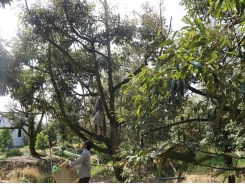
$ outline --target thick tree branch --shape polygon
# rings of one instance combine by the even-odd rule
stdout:
[[[60,109],[62,117],[64,117],[61,120],[66,123],[71,130],[72,131],[81,138],[85,141],[86,140],[88,140],[88,137],[87,137],[77,129],[72,122],[71,122],[64,109],[64,106],[61,93],[57,85],[52,71],[51,60],[51,48],[49,45],[48,54],[48,68],[51,81],[52,84],[54,88],[56,95],[56,99]],[[110,154],[110,150],[105,148],[102,148],[94,144],[93,143],[93,148],[101,152],[108,154]]]
[[[192,119],[184,121],[183,121],[170,124],[163,127],[156,128],[152,130],[142,134],[143,136],[150,133],[160,130],[174,126],[181,124],[192,122],[199,121],[211,121],[208,119]]]
[[[42,114],[36,129],[34,133],[35,138],[37,134],[41,127],[43,118],[45,113],[44,110],[43,110]],[[46,121],[46,123],[47,123],[47,122]]]
[[[207,94],[190,86],[187,86],[187,90],[188,89],[193,92],[202,96],[206,96],[204,97],[209,96]]]
[[[102,141],[106,144],[108,144],[110,140],[110,138],[99,135],[91,132],[83,128],[77,124],[75,124],[73,125],[79,129],[79,130],[84,132],[89,135],[96,138],[97,140],[101,140]]]
[[[12,129],[10,130],[16,129],[20,129],[24,131],[27,135],[28,137],[29,135],[29,134],[24,128],[14,127],[0,127],[0,131],[2,129]]]
[[[91,92],[86,94],[82,94],[78,93],[75,91],[70,87],[69,87],[67,83],[62,79],[62,80],[67,88],[77,95],[83,97],[89,96],[93,96],[93,97],[97,96],[97,93],[93,93]],[[85,88],[87,89],[86,86]]]
[[[75,28],[73,26],[71,21],[68,16],[67,9],[67,1],[65,0],[65,6],[64,7],[66,18],[71,28],[71,29],[76,35],[77,36],[81,39],[86,41],[91,44],[92,42],[90,38],[83,36],[77,32]]]
[[[70,55],[70,54],[61,47],[52,41],[53,40],[48,39],[46,40],[50,43],[66,55],[72,62],[71,63],[74,69],[76,68],[74,65],[75,61]],[[82,68],[82,69],[91,73],[95,73],[93,72],[95,71],[88,68]]]
[[[97,59],[96,56],[95,52],[94,53],[93,51],[93,55],[95,70],[95,74],[97,83],[100,93],[101,99],[103,106],[104,109],[108,118],[111,120],[110,111],[107,104],[105,99],[105,95],[103,90],[102,83],[100,77],[99,68],[98,64],[96,60]],[[95,50],[94,45],[93,47],[94,52]]]
[[[30,136],[30,134],[23,128],[21,128],[25,133],[29,138]]]
[[[131,78],[132,77],[138,74],[143,70],[141,69],[147,65],[144,64],[140,66],[135,72],[131,74],[124,80],[114,86],[113,89],[114,92],[118,89],[123,85],[127,83],[128,83]]]
[[[100,55],[106,59],[108,59],[108,57],[104,54],[97,50],[94,50],[89,48],[84,44],[80,41],[76,39],[76,41],[80,43],[83,47],[84,49],[91,53],[95,52],[96,53]]]
[[[7,127],[3,126],[5,127],[0,127],[0,129],[19,129],[19,127]]]
[[[15,111],[18,111],[13,113],[18,115],[19,113],[27,115],[31,115],[29,114],[34,115],[39,115],[43,113],[35,113],[22,111],[18,109],[14,108]],[[33,99],[35,99],[34,97]]]
[[[93,50],[88,48],[88,47],[79,40],[78,39],[67,34],[61,29],[58,27],[53,23],[52,24],[56,29],[60,29],[58,30],[63,32],[62,33],[71,39],[73,39],[78,42],[82,45],[84,49],[91,53],[93,53]],[[93,41],[86,39],[88,37],[83,37],[77,32],[69,21],[68,21],[70,26],[73,28],[74,29],[72,29],[77,37],[83,40],[84,40],[84,39],[90,43]],[[106,59],[108,58],[106,55],[97,50],[95,50],[96,53],[100,55]]]

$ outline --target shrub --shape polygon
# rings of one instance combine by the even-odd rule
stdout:
[[[3,151],[8,147],[6,146],[9,146],[13,145],[13,137],[11,133],[11,130],[9,129],[4,129],[0,130],[0,150]]]
[[[36,138],[36,145],[35,143],[36,148],[41,150],[45,150],[48,145],[48,136],[46,135],[42,132],[38,134]]]
[[[6,156],[7,157],[20,156],[24,154],[17,148],[12,148],[14,149],[7,150],[5,154]]]

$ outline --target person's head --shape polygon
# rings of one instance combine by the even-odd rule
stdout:
[[[86,140],[83,144],[83,149],[85,149],[90,150],[92,146],[91,142],[88,140]]]

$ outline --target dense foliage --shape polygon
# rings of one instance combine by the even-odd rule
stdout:
[[[20,24],[18,36],[13,44],[13,64],[9,67],[13,72],[12,74],[14,83],[11,83],[10,88],[15,90],[10,95],[15,99],[19,101],[22,107],[21,114],[29,122],[21,125],[21,129],[26,126],[31,128],[31,140],[35,141],[35,135],[39,132],[40,120],[36,126],[36,116],[41,114],[41,120],[47,111],[49,120],[57,123],[61,127],[66,126],[76,135],[85,141],[89,136],[93,140],[93,148],[103,153],[110,155],[114,163],[120,159],[115,156],[123,136],[120,124],[122,123],[117,120],[117,113],[124,110],[120,102],[123,97],[121,88],[130,81],[130,77],[141,72],[142,68],[150,63],[155,63],[158,61],[157,57],[162,54],[162,50],[159,51],[159,44],[166,39],[168,32],[166,29],[164,18],[153,11],[154,9],[147,4],[142,6],[143,13],[137,13],[135,19],[130,19],[126,17],[120,17],[106,1],[100,1],[98,4],[90,3],[86,1],[67,0],[48,2],[47,7],[37,4],[27,9],[23,7],[23,12],[20,16]],[[99,89],[106,116],[103,123],[103,135],[99,135],[94,133],[92,122],[94,114],[94,103],[97,89]],[[122,168],[114,165],[115,173],[118,179],[123,179],[121,176]]]
[[[12,133],[10,129],[4,129],[0,130],[0,150],[2,151],[6,150],[8,146],[13,146],[13,138]]]
[[[39,133],[38,133],[36,137],[36,141],[35,145],[37,149],[44,150],[48,147],[48,136],[46,135],[42,132],[41,132]]]
[[[161,140],[166,144],[158,150],[163,164],[170,158],[184,161],[179,173],[180,175],[187,162],[197,165],[213,166],[207,165],[205,161],[220,155],[224,156],[225,160],[221,171],[217,175],[226,172],[236,171],[236,173],[242,173],[244,168],[234,166],[232,160],[240,158],[239,152],[244,146],[244,120],[245,116],[244,109],[245,101],[244,94],[245,90],[244,75],[244,48],[245,44],[244,29],[244,10],[245,4],[241,1],[209,1],[194,3],[188,0],[181,1],[189,9],[188,13],[183,19],[187,25],[180,30],[174,33],[165,41],[160,46],[165,49],[165,53],[159,57],[159,64],[152,68],[144,68],[140,74],[134,77],[132,84],[127,87],[125,92],[129,94],[133,93],[137,94],[134,98],[134,104],[138,108],[135,111],[137,119],[136,123],[132,116],[126,117],[122,115],[122,119],[125,117],[127,122],[134,122],[134,126],[141,133],[141,137],[149,139],[148,135],[165,134],[166,137]],[[194,156],[196,152],[202,152],[206,153],[202,159],[196,160]],[[215,152],[211,151],[211,148],[215,148]]]
[[[97,4],[85,1],[71,0],[55,0],[44,6],[37,4],[29,8],[24,8],[20,18],[20,24],[18,36],[13,44],[12,56],[10,57],[0,42],[0,50],[4,51],[0,58],[0,70],[11,71],[7,84],[5,74],[0,76],[0,85],[4,85],[3,95],[7,88],[14,90],[10,95],[21,103],[21,117],[16,117],[16,109],[9,114],[15,125],[25,130],[30,136],[33,145],[37,134],[41,129],[42,120],[45,113],[52,124],[53,133],[47,132],[50,136],[58,137],[64,145],[64,141],[71,140],[76,136],[84,140],[92,138],[94,149],[111,156],[115,173],[118,179],[123,180],[141,182],[146,166],[154,170],[157,163],[160,177],[162,168],[170,159],[182,161],[178,174],[181,176],[187,164],[199,165],[218,169],[216,175],[226,172],[230,175],[243,173],[244,169],[233,164],[234,160],[241,159],[243,155],[239,152],[245,145],[244,133],[245,103],[245,85],[244,76],[245,40],[244,31],[245,19],[244,15],[245,5],[244,1],[228,0],[212,0],[202,1],[182,0],[180,4],[187,8],[187,14],[183,19],[187,26],[175,32],[171,31],[171,26],[167,27],[162,16],[162,1],[160,5],[160,13],[156,13],[156,9],[146,4],[142,5],[142,10],[135,13],[135,18],[120,17],[106,0],[101,1]],[[97,89],[100,90],[102,102],[105,110],[105,118],[103,122],[103,135],[96,135],[93,130],[94,103]],[[212,165],[211,159],[224,157],[224,164],[219,167]],[[36,121],[36,116],[41,116],[41,120]],[[6,63],[10,58],[14,58],[12,62]]]

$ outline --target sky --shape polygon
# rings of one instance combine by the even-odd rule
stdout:
[[[21,11],[19,7],[15,5],[24,4],[24,0],[14,0],[14,3],[10,6],[6,5],[5,9],[1,8],[0,9],[0,37],[1,37],[6,40],[10,40],[16,36],[16,34],[18,18],[17,14]],[[182,8],[179,4],[180,0],[164,0],[163,5],[165,8],[165,10],[163,14],[167,21],[167,24],[169,24],[170,18],[172,15],[172,26],[173,30],[179,30],[182,26],[183,28],[184,24],[181,20],[183,16],[184,16],[186,12],[183,6]],[[116,5],[118,6],[118,10],[122,15],[125,14],[129,14],[134,10],[140,9],[139,8],[142,3],[148,1],[146,0],[110,0],[111,5]],[[12,100],[8,97],[0,97],[0,112],[2,111],[6,111],[6,105],[10,104]],[[149,4],[156,7],[159,7],[159,0],[148,0]],[[27,0],[28,4],[30,4],[35,0]]]

